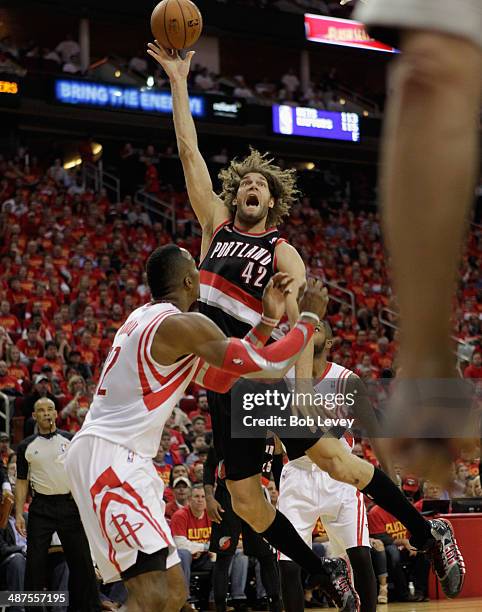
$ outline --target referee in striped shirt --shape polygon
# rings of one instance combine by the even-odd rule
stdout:
[[[25,583],[25,590],[42,591],[48,584],[46,573],[48,552],[53,533],[57,532],[60,539],[69,569],[69,591],[70,599],[69,612],[95,612],[101,608],[94,567],[88,543],[75,502],[72,497],[65,473],[62,457],[70,444],[72,434],[57,429],[55,424],[57,413],[53,401],[47,398],[41,398],[35,403],[33,416],[39,432],[24,439],[19,445],[17,451],[17,479],[15,492],[16,506],[16,525],[19,532],[27,537],[27,557]],[[34,498],[29,507],[28,526],[26,530],[23,510],[30,484]]]

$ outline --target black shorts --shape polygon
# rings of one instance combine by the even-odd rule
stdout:
[[[146,554],[139,550],[137,556],[136,563],[120,573],[123,580],[128,580],[144,573],[155,571],[166,571],[166,564],[168,553],[168,547],[164,548],[151,554]]]
[[[232,406],[232,391],[222,395],[208,390],[208,400],[213,430],[213,443],[218,457],[224,459],[225,475],[227,479],[237,481],[261,473],[265,458],[266,436],[268,428],[264,431],[264,437],[238,437],[232,435],[231,419],[242,419],[240,406]],[[304,455],[306,450],[312,447],[317,441],[310,432],[306,432],[310,435],[304,439],[302,432],[297,438],[286,438],[282,433],[278,434],[285,446],[290,459],[295,459]],[[237,385],[243,385],[243,393],[248,389],[255,393],[267,388],[267,384],[244,380],[237,383]],[[282,380],[268,386],[270,389],[277,388],[283,392],[287,391],[286,383]],[[270,428],[276,434],[276,427]],[[259,436],[259,427],[256,434]]]
[[[233,511],[230,494],[225,485],[218,482],[215,494],[215,498],[223,508],[222,519],[221,523],[212,523],[210,546],[209,550],[219,555],[234,555],[236,549],[238,545],[240,535],[242,535],[243,548],[245,555],[260,558],[267,555],[274,554],[274,552],[261,536],[257,533]]]

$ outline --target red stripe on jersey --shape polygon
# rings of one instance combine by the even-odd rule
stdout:
[[[324,370],[320,376],[316,381],[315,385],[322,381],[324,379],[325,379],[328,373],[331,369],[332,368],[332,364],[331,362],[327,362],[327,364]]]
[[[148,332],[144,343],[144,347],[143,351],[145,360],[148,366],[151,373],[158,382],[163,385],[174,377],[182,369],[185,364],[185,360],[174,370],[166,376],[163,376],[157,369],[154,362],[148,353],[147,348],[151,335],[155,328],[157,322],[153,321],[148,327],[149,331]],[[177,313],[177,310],[172,310],[168,313]],[[158,322],[161,323],[162,321]]]
[[[156,392],[152,392],[143,398],[146,408],[150,411],[158,408],[172,395],[173,395],[178,388],[186,379],[191,374],[192,362],[197,357],[193,355],[190,360],[186,363],[186,371],[168,385]],[[187,366],[191,364],[191,368]]]
[[[209,286],[211,286],[225,294],[227,296],[261,314],[262,312],[262,304],[261,300],[258,300],[238,286],[215,273],[204,270],[200,270],[200,283]]]
[[[172,312],[176,312],[178,311],[173,309],[171,310],[165,311],[157,315],[152,322],[148,324],[142,332],[139,340],[137,354],[137,360],[138,370],[143,396],[153,393],[145,374],[144,367],[142,361],[141,349],[144,337],[148,331],[150,327],[158,322],[166,315]]]

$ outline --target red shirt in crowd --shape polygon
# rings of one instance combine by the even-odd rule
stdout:
[[[368,513],[368,526],[370,535],[381,534],[389,534],[394,540],[399,539],[404,539],[408,537],[408,531],[404,525],[395,517],[383,509],[379,506],[375,505]]]
[[[40,357],[43,352],[43,344],[38,340],[32,345],[29,344],[27,339],[22,339],[17,342],[17,348],[29,359],[35,360]]]
[[[481,379],[482,377],[482,366],[478,367],[472,364],[471,364],[465,368],[464,373],[464,377],[467,378]]]
[[[20,323],[17,317],[11,313],[7,315],[0,315],[0,326],[4,327],[8,332],[15,333],[21,329]]]
[[[195,517],[189,505],[173,513],[171,521],[171,531],[173,536],[182,536],[193,542],[202,543],[209,543],[211,534],[211,522],[205,510],[201,518]]]

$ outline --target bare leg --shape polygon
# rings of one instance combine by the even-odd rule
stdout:
[[[275,511],[273,507],[267,500],[262,490],[260,473],[248,478],[237,481],[227,480],[226,483],[229,491],[232,497],[232,503],[235,513],[248,523],[256,532],[260,533],[266,531],[273,521],[275,516]]]
[[[186,591],[184,575],[180,563],[168,569],[165,573],[166,575],[169,597],[163,612],[179,612],[185,603],[187,598],[187,591]]]
[[[456,374],[451,339],[451,312],[456,276],[469,209],[473,200],[478,151],[478,128],[481,88],[482,55],[480,49],[470,42],[447,35],[420,31],[406,33],[403,38],[401,55],[393,74],[393,92],[387,106],[382,157],[383,161],[381,177],[383,216],[387,242],[392,260],[394,286],[399,301],[402,326],[400,361],[402,376],[406,378],[452,377]]]
[[[148,610],[154,612],[174,612],[180,610],[185,600],[185,590],[184,579],[180,570],[180,566],[177,565],[166,571],[159,571],[147,572],[134,577],[127,580],[125,584],[128,591],[128,595],[127,608],[128,612],[145,612]]]

